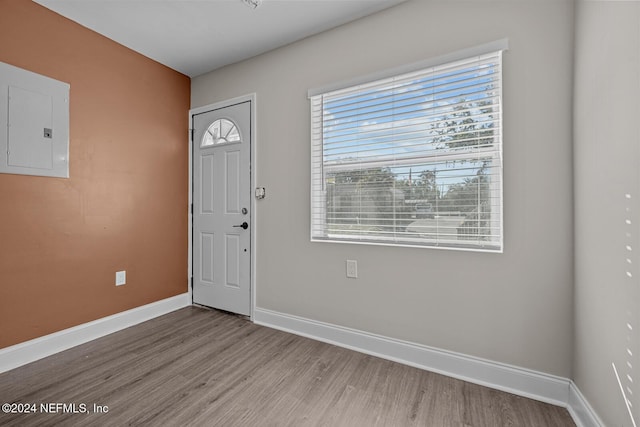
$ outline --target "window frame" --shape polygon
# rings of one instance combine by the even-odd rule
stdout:
[[[502,54],[508,47],[508,39],[504,39],[426,60],[343,82],[309,90],[308,95],[311,106],[311,186],[310,237],[312,242],[324,242],[442,249],[502,253],[504,249],[504,209],[503,180],[504,170],[502,162],[502,119],[503,111],[502,88],[503,77]],[[358,86],[365,85],[407,74],[493,53],[497,54],[499,63],[499,85],[496,90],[498,99],[497,119],[498,127],[494,140],[498,141],[498,148],[488,147],[477,147],[469,151],[461,150],[457,152],[451,150],[443,155],[430,155],[434,158],[456,160],[475,158],[476,162],[481,158],[491,158],[493,166],[498,172],[490,181],[490,200],[492,212],[497,208],[499,217],[488,220],[492,225],[496,223],[499,230],[495,240],[484,244],[478,239],[471,243],[454,239],[444,241],[438,227],[435,238],[421,237],[400,239],[396,236],[388,237],[380,235],[371,235],[351,233],[331,235],[327,231],[327,208],[326,169],[335,171],[342,167],[346,169],[350,167],[337,165],[327,166],[324,156],[324,143],[322,128],[322,116],[324,112],[322,96],[336,92],[353,90],[357,92]],[[322,180],[322,190],[318,190],[318,180]],[[318,236],[317,228],[324,232],[323,236]],[[323,175],[319,178],[313,175],[319,171]],[[384,165],[384,160],[379,160],[378,165]],[[318,209],[318,203],[325,207]],[[394,159],[394,167],[399,166]],[[432,164],[425,160],[422,164]]]

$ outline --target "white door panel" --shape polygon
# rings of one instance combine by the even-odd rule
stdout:
[[[251,274],[250,185],[251,101],[192,115],[194,138],[193,142],[194,158],[193,200],[194,204],[193,225],[194,238],[193,253],[193,272],[194,276],[193,299],[195,303],[250,316],[251,306]]]

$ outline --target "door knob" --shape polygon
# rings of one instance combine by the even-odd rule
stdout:
[[[232,227],[243,228],[245,230],[247,229],[249,225],[248,224],[246,221],[241,224],[239,225],[235,225]]]

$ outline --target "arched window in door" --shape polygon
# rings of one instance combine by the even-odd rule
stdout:
[[[201,144],[202,147],[225,143],[240,142],[240,135],[237,127],[235,123],[227,119],[218,119],[210,125],[204,134]]]

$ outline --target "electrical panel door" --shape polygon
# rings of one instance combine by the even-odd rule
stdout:
[[[69,178],[69,94],[70,86],[65,83],[0,62],[0,173],[6,173]]]

